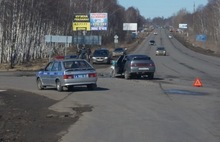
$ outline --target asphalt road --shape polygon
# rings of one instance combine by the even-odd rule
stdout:
[[[109,68],[96,69],[99,73],[98,85],[98,89],[94,91],[89,91],[82,87],[77,88],[74,92],[58,92],[54,89],[43,90],[41,91],[37,90],[36,84],[31,73],[18,72],[11,74],[7,72],[0,74],[0,89],[8,89],[10,88],[29,91],[49,98],[58,101],[48,109],[59,112],[66,112],[73,113],[73,108],[84,106],[92,106],[92,111],[88,112],[84,112],[77,122],[70,126],[65,134],[61,137],[60,142],[139,142],[219,142],[220,140],[220,58],[203,55],[192,51],[184,47],[177,40],[168,38],[168,32],[163,29],[158,29],[158,35],[151,34],[145,40],[134,52],[147,54],[152,58],[156,65],[155,80],[141,79],[136,79],[126,80],[122,78],[109,78]],[[151,39],[155,39],[157,46],[165,46],[168,52],[168,56],[155,56],[155,50],[156,46],[149,46],[147,42]],[[193,87],[194,79],[199,77],[202,83],[202,87]]]

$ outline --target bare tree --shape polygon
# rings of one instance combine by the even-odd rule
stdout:
[[[64,1],[56,0],[0,0],[0,63],[10,63],[11,68],[18,63],[22,63],[41,58],[47,57],[50,50],[46,45],[44,39],[45,35],[73,35],[74,33],[72,30],[72,21],[75,13],[79,13],[88,14],[92,12],[104,12],[108,13],[109,26],[107,31],[90,32],[90,34],[95,34],[102,35],[105,42],[104,43],[112,42],[111,38],[116,33],[123,37],[124,33],[122,27],[124,22],[131,22],[144,23],[144,18],[140,15],[139,10],[131,7],[127,11],[125,8],[118,4],[117,0],[62,0]]]

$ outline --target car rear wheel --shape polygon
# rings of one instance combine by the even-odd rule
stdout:
[[[40,78],[38,78],[37,81],[37,86],[39,90],[43,90],[45,87],[45,85],[44,87]]]
[[[149,75],[148,73],[148,78],[151,79],[155,78],[154,77],[154,73],[150,73]]]
[[[126,79],[130,79],[130,75],[127,70],[126,72],[125,70],[124,77]]]
[[[62,85],[61,87],[61,83],[58,79],[56,82],[56,87],[57,91],[61,92],[63,89]]]
[[[136,78],[139,79],[142,77],[142,76],[138,74],[137,76],[136,74]]]
[[[88,84],[87,86],[88,90],[95,90],[97,88],[97,84]]]

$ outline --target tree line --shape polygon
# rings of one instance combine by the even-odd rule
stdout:
[[[72,29],[72,23],[74,15],[78,13],[86,14],[91,13],[108,13],[108,31],[98,31],[89,34],[97,34],[101,35],[103,40],[103,44],[107,43],[112,42],[114,35],[116,34],[123,39],[126,33],[123,30],[123,23],[138,23],[138,25],[143,25],[145,22],[145,18],[141,16],[139,10],[133,7],[126,9],[122,6],[118,4],[117,0],[50,0],[0,0],[0,63],[11,63],[11,65],[21,63],[28,62],[32,60],[43,58],[47,57],[50,50],[44,41],[45,35],[66,35],[70,36],[75,34]]]
[[[78,13],[86,14],[91,13],[108,13],[108,31],[94,31],[87,34],[94,35],[101,35],[103,40],[102,43],[105,44],[113,42],[114,35],[117,34],[120,38],[120,40],[124,40],[127,33],[123,31],[123,23],[138,23],[139,28],[145,25],[156,25],[167,26],[171,25],[177,28],[180,23],[187,23],[188,27],[187,31],[193,40],[196,34],[206,34],[208,38],[206,44],[208,44],[207,48],[220,53],[220,47],[219,49],[220,41],[218,40],[220,37],[220,0],[209,0],[207,5],[201,5],[195,8],[195,10],[191,13],[184,9],[179,10],[177,13],[168,18],[158,17],[151,19],[147,19],[141,15],[138,9],[133,7],[130,7],[126,9],[123,6],[119,5],[117,0],[42,0],[0,0],[0,63],[10,63],[12,67],[15,64],[27,62],[37,59],[48,57],[48,55],[51,50],[45,43],[45,35],[66,35],[70,36],[75,34],[72,29],[72,23],[74,15]]]
[[[183,34],[187,34],[189,40],[197,44],[197,45],[194,46],[199,46],[208,50],[210,50],[218,54],[220,53],[220,4],[220,0],[208,0],[208,1],[207,5],[199,5],[197,6],[195,2],[194,5],[192,1],[192,8],[194,8],[193,12],[189,12],[185,9],[180,9],[177,13],[166,19],[162,17],[157,17],[151,20],[150,22],[157,25],[162,25],[171,26],[177,29],[179,28],[179,24],[187,24],[187,29],[183,29]],[[206,42],[196,41],[196,35],[206,35],[207,39],[207,41]],[[205,47],[203,47],[204,45],[205,43]]]

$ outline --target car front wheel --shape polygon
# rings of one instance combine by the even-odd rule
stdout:
[[[37,81],[37,86],[39,90],[42,90],[46,87],[44,87],[40,78],[38,78]]]

